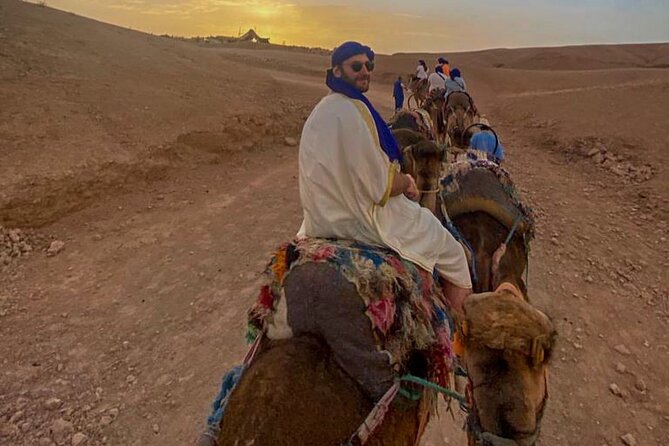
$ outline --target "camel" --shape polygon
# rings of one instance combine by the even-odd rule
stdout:
[[[407,89],[410,91],[407,101],[408,106],[410,109],[415,108],[420,108],[423,104],[427,97],[428,89],[428,84],[426,79],[418,79],[415,74],[411,74],[406,77],[410,80],[409,81]]]
[[[389,126],[393,129],[407,128],[422,133],[427,139],[436,141],[439,144],[444,144],[447,140],[447,135],[445,122],[444,109],[445,100],[444,95],[445,89],[434,89],[427,97],[420,107],[412,110],[402,110],[396,113],[389,121]]]
[[[446,144],[451,147],[466,148],[472,134],[466,130],[476,131],[473,125],[480,121],[476,108],[470,95],[465,92],[452,92],[445,98],[445,89],[435,89],[427,95],[421,105],[413,110],[403,110],[395,114],[391,119],[389,124],[393,129],[406,128],[423,133],[427,139],[435,140],[439,144]]]
[[[392,130],[403,152],[402,172],[410,175],[415,179],[420,195],[418,201],[420,205],[435,213],[437,204],[437,194],[439,190],[439,181],[441,174],[442,164],[445,160],[446,154],[445,147],[428,140],[420,133],[407,129]]]
[[[449,146],[463,148],[467,148],[471,134],[465,131],[478,121],[478,114],[472,98],[469,94],[463,91],[454,91],[449,94],[443,104],[443,109],[440,124],[444,123],[445,127],[443,131],[447,136]]]
[[[218,438],[218,446],[249,445],[259,446],[328,445],[336,446],[345,444],[370,412],[374,404],[356,382],[349,377],[333,359],[326,345],[317,338],[299,337],[290,340],[272,341],[259,353],[232,393],[226,411]],[[418,402],[397,398],[393,402],[382,424],[374,433],[367,444],[397,446],[414,445],[421,433],[428,410],[424,402]]]
[[[446,122],[444,114],[445,99],[444,97],[445,89],[435,89],[429,94],[422,107],[430,116],[432,121],[434,130],[433,131],[435,141],[439,144],[443,144],[447,142],[447,134],[445,122]]]
[[[469,383],[467,389],[470,411],[467,423],[469,446],[476,446],[478,440],[486,440],[493,445],[526,446],[534,445],[538,438],[548,398],[548,365],[555,341],[555,330],[549,318],[531,305],[524,294],[518,293],[514,287],[503,287],[497,291],[472,295],[465,304],[466,317],[460,332],[463,340],[462,364],[467,371]],[[472,216],[479,225],[486,217]],[[493,226],[497,223],[490,221],[489,225]]]
[[[555,342],[555,330],[549,318],[530,304],[522,275],[526,265],[531,222],[509,225],[514,209],[497,205],[492,200],[476,200],[478,184],[499,186],[492,195],[504,189],[496,176],[483,173],[481,177],[467,181],[468,174],[460,178],[458,194],[437,196],[436,216],[446,223],[443,208],[469,245],[476,264],[475,293],[465,303],[463,317],[457,321],[456,343],[469,380],[466,393],[468,410],[467,427],[469,445],[533,446],[537,439],[548,394],[547,378],[548,364]],[[358,437],[352,438],[374,406],[362,388],[343,371],[325,344],[318,338],[300,336],[278,341],[267,339],[231,394],[218,437],[218,445],[324,445],[363,444]],[[389,403],[386,416],[364,445],[417,445],[430,417],[430,408],[435,402],[424,391],[422,400],[416,401],[397,396]],[[441,175],[434,170],[417,167],[434,164],[433,150],[411,150],[413,169],[422,185],[432,182]],[[415,363],[409,366],[414,375],[425,376],[423,362],[418,354]],[[336,287],[336,282],[323,286]]]
[[[518,445],[534,444],[547,398],[547,362],[555,342],[555,331],[549,319],[529,304],[526,286],[522,278],[527,262],[528,243],[533,231],[531,219],[516,223],[520,211],[512,200],[496,175],[485,169],[474,169],[462,176],[457,193],[421,196],[421,205],[433,211],[440,220],[445,222],[444,210],[463,238],[472,248],[471,256],[475,259],[477,278],[474,284],[474,294],[465,307],[465,320],[460,335],[463,340],[463,364],[468,371],[473,390],[471,400],[476,410],[470,418],[470,445],[475,446],[476,431],[489,433],[488,438],[496,437],[518,440]],[[446,155],[444,146],[426,146],[414,132],[403,130],[394,132],[404,152],[403,172],[413,175],[417,184],[433,186],[439,181],[441,162]],[[517,228],[509,241],[505,240],[515,223]],[[485,398],[486,392],[498,395],[498,400]],[[454,165],[446,170],[458,172],[458,166]],[[500,338],[500,330],[507,335]],[[490,364],[499,364],[497,369]]]
[[[465,303],[465,316],[460,325],[461,361],[469,376],[467,391],[470,409],[467,425],[470,446],[478,445],[477,440],[487,440],[483,444],[529,446],[536,442],[548,396],[548,362],[555,343],[556,331],[549,318],[530,304],[525,283],[522,277],[527,264],[529,242],[533,236],[533,220],[530,211],[524,207],[516,195],[507,173],[492,163],[481,161],[475,168],[463,169],[463,164],[451,164],[446,169],[447,176],[442,180],[443,190],[438,196],[436,217],[455,228],[471,250],[470,257],[475,265],[474,294]]]
[[[407,129],[420,133],[425,139],[430,140],[434,139],[433,124],[430,114],[425,109],[420,108],[413,110],[401,110],[395,113],[390,119],[388,123],[389,126],[392,130]]]
[[[396,139],[400,148],[404,148],[408,146],[429,140],[425,135],[418,131],[410,128],[393,128],[392,132]]]
[[[375,404],[361,386],[361,376],[346,375],[338,351],[323,341],[368,329],[370,322],[366,317],[353,319],[343,332],[325,320],[347,320],[358,307],[362,315],[371,305],[391,299],[394,309],[386,320],[391,325],[374,324],[376,334],[369,333],[369,338],[379,340],[388,356],[396,359],[397,372],[431,380],[443,384],[448,381],[447,371],[452,357],[448,335],[450,329],[445,319],[436,317],[437,312],[443,315],[446,309],[432,276],[406,261],[402,262],[388,249],[384,253],[373,247],[364,248],[354,242],[348,242],[352,249],[336,252],[331,242],[325,240],[301,241],[286,246],[277,252],[270,269],[276,277],[286,278],[280,295],[270,293],[279,282],[271,281],[250,313],[251,327],[264,327],[269,335],[257,338],[258,354],[245,364],[249,364],[229,398],[216,444],[336,445],[347,444],[398,445],[416,444],[424,429],[435,401],[431,391],[418,400],[396,396],[400,389],[388,364],[361,362],[361,370],[381,366],[380,375],[388,376],[389,390],[381,400],[388,404]],[[317,317],[301,329],[291,323],[293,336],[286,336],[280,309],[274,306],[275,298],[282,302],[291,300],[291,293],[313,293],[315,302],[325,287],[329,296],[341,296],[336,305],[309,311],[327,311],[327,317]],[[360,268],[375,272],[357,287],[345,279],[360,273]],[[382,407],[390,408],[377,429],[369,432],[371,421]],[[316,255],[320,258],[341,259],[343,255],[352,260],[336,266],[313,259]],[[401,391],[412,391],[420,397],[420,387],[404,383]],[[369,268],[369,259],[384,265],[384,273]],[[313,249],[300,260],[300,253],[306,247]],[[397,285],[401,291],[391,298],[388,294],[398,290]],[[388,275],[388,269],[398,273]],[[403,324],[396,324],[400,316]]]

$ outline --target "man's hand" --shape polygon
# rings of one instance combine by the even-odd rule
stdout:
[[[415,181],[411,175],[405,174],[407,178],[407,185],[404,194],[406,197],[413,201],[418,201],[420,194],[417,188]]]
[[[466,300],[472,293],[472,289],[468,288],[462,288],[455,285],[450,282],[441,275],[439,282],[440,282],[445,299],[451,310],[451,315],[455,318],[456,322],[463,320],[465,315],[464,310],[464,305]]]

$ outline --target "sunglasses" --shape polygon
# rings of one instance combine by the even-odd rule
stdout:
[[[363,66],[366,67],[366,68],[368,72],[372,72],[374,70],[375,66],[375,65],[374,61],[367,61],[363,63],[364,62],[355,61],[350,64],[351,69],[356,73],[360,72],[362,70]]]

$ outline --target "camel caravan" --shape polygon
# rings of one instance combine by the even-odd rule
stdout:
[[[373,51],[350,41],[336,50],[326,84],[338,97],[326,96],[305,123],[300,148],[300,189],[306,220],[297,238],[280,246],[271,257],[257,300],[248,313],[249,352],[242,363],[225,374],[199,445],[418,445],[429,422],[437,419],[439,397],[465,413],[468,445],[531,446],[537,442],[548,398],[548,368],[557,333],[551,320],[530,303],[526,277],[535,222],[533,214],[518,194],[509,173],[500,165],[503,154],[498,136],[478,111],[466,89],[431,88],[425,78],[410,81],[411,108],[398,111],[388,123],[382,122],[364,96],[365,76],[373,70]],[[342,138],[353,138],[359,129],[375,149],[390,167],[389,184],[380,203],[372,206],[371,214],[399,203],[450,234],[464,254],[472,291],[460,308],[445,297],[449,282],[391,246],[340,237],[304,236],[311,223],[306,215],[309,202],[308,175],[317,175],[319,162],[310,165],[310,142],[327,130],[327,120],[317,121],[324,110],[357,110],[364,119],[352,123]],[[408,175],[415,184],[415,192],[393,196],[390,185],[396,175]],[[425,234],[417,219],[415,225],[400,226],[403,236],[420,243]],[[363,159],[352,161],[349,170],[365,164]],[[344,194],[318,199],[348,199]],[[319,176],[319,186],[331,180]]]

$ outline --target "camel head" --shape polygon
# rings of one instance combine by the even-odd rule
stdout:
[[[429,95],[424,103],[423,108],[431,114],[436,111],[440,110],[444,107],[445,101],[444,94],[446,90],[438,88],[429,93]]]
[[[405,77],[408,79],[408,84],[407,86],[409,90],[414,91],[416,90],[416,87],[420,81],[416,75],[414,74],[416,73],[411,73]]]
[[[421,141],[404,147],[403,152],[402,172],[410,175],[415,179],[418,190],[421,192],[419,202],[424,207],[428,209],[434,213],[436,211],[437,199],[437,195],[439,188],[439,182],[442,171],[442,164],[445,154],[445,148],[436,144],[431,141]]]
[[[475,122],[476,112],[471,96],[464,92],[453,92],[449,94],[444,106],[443,118],[445,122],[446,130],[451,142],[451,145],[459,147],[467,147],[470,135],[465,131]]]
[[[424,102],[421,108],[428,112],[431,118],[434,129],[434,135],[437,142],[441,144],[446,142],[446,132],[444,115],[445,99],[444,97],[445,89],[434,89],[429,95]]]
[[[521,295],[508,291],[498,291],[473,295],[465,302],[465,317],[459,333],[463,347],[462,358],[469,377],[468,396],[471,412],[468,419],[468,433],[470,446],[481,444],[495,446],[533,446],[537,440],[548,395],[547,384],[548,364],[555,342],[556,332],[550,319],[523,299]]]

